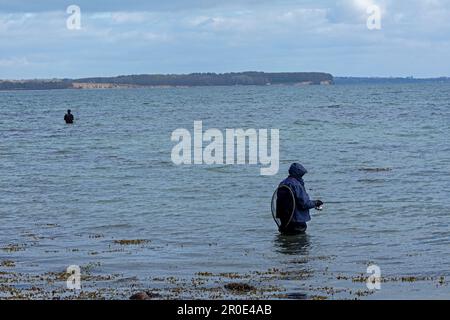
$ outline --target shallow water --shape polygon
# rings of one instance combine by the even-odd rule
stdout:
[[[254,274],[273,268],[289,272],[306,271],[309,276],[298,278],[274,277],[270,279],[287,298],[317,295],[338,298],[353,298],[352,292],[368,290],[364,282],[350,280],[364,274],[369,263],[379,265],[383,277],[389,278],[379,290],[357,298],[450,298],[448,283],[450,259],[450,143],[450,88],[445,84],[414,85],[349,85],[292,87],[288,86],[187,88],[0,92],[0,256],[0,261],[12,261],[14,266],[0,265],[0,271],[20,273],[25,276],[9,284],[18,288],[28,288],[28,276],[63,271],[69,265],[89,266],[92,273],[101,275],[116,274],[115,281],[90,283],[92,289],[109,285],[118,290],[116,298],[132,287],[165,290],[171,286],[165,281],[157,282],[155,278],[193,279],[197,272],[250,274],[245,281],[260,285],[261,277]],[[175,166],[171,161],[171,132],[179,127],[193,130],[193,120],[203,120],[203,128],[280,128],[280,170],[276,176],[260,176],[258,166]],[[314,213],[306,234],[298,237],[278,236],[270,211],[272,192],[293,161],[300,161],[310,172],[304,177],[311,197],[337,203],[325,205],[324,211]],[[67,108],[71,108],[77,121],[73,126],[65,126],[62,119]],[[113,240],[142,239],[149,241],[138,245],[120,245]],[[417,277],[418,281],[398,281],[393,279],[406,276]],[[226,277],[209,284],[220,286]],[[328,287],[336,289],[331,295]]]

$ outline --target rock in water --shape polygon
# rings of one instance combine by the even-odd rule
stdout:
[[[150,300],[153,298],[159,298],[161,297],[160,294],[148,291],[146,292],[139,292],[132,295],[129,299],[132,300]]]
[[[130,298],[130,300],[149,300],[151,299],[149,295],[145,292],[140,292],[133,294]]]

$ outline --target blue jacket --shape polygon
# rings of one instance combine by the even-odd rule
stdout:
[[[296,203],[296,207],[292,221],[295,222],[300,222],[304,223],[311,220],[309,209],[315,208],[317,202],[310,200],[309,196],[306,191],[302,177],[308,172],[301,164],[295,163],[290,166],[289,172],[289,177],[288,177],[279,184],[281,185],[286,185],[290,187],[294,194]]]

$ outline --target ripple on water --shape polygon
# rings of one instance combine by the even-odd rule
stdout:
[[[393,103],[392,87],[348,85],[327,88],[307,87],[243,87],[175,88],[144,90],[43,91],[2,94],[0,101],[1,140],[0,145],[0,179],[2,222],[0,233],[0,244],[30,244],[17,251],[0,251],[0,260],[13,260],[15,272],[27,275],[33,270],[39,274],[63,270],[68,263],[100,263],[93,269],[100,273],[123,274],[123,288],[135,283],[135,276],[146,289],[153,285],[152,277],[183,279],[182,285],[192,289],[192,279],[197,272],[225,273],[238,272],[258,281],[252,272],[266,273],[268,269],[305,267],[313,272],[300,281],[283,281],[272,273],[266,276],[277,278],[271,283],[296,298],[312,298],[310,286],[317,288],[314,295],[326,294],[323,283],[337,281],[336,287],[358,288],[362,284],[336,280],[337,270],[350,279],[366,272],[366,263],[373,262],[387,272],[439,276],[450,262],[447,216],[450,205],[448,183],[450,163],[447,159],[449,128],[446,122],[448,87],[437,85],[399,86]],[[257,166],[175,166],[171,160],[171,131],[179,127],[191,128],[194,120],[208,119],[208,126],[220,129],[244,127],[280,128],[280,170],[275,176],[261,177]],[[280,238],[271,219],[270,201],[274,188],[286,175],[290,162],[302,162],[309,171],[304,178],[311,197],[330,202],[319,215],[314,212],[305,237]],[[74,126],[55,125],[68,101],[77,101],[79,120]],[[420,287],[414,296],[427,298],[449,287],[433,285],[428,288]],[[389,290],[382,290],[376,297],[401,297],[405,289],[391,282]],[[148,239],[151,243],[132,246],[115,245],[112,240]],[[171,287],[170,281],[157,282],[162,291]],[[12,111],[25,107],[35,110],[33,114]],[[424,118],[425,105],[432,109]],[[35,225],[40,221],[56,226]],[[150,103],[152,112],[144,112]],[[23,230],[36,236],[21,234]]]

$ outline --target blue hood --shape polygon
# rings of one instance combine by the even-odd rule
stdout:
[[[300,164],[298,163],[294,163],[290,166],[289,171],[290,176],[291,176],[299,180],[301,180],[303,176],[307,173],[307,170]]]

